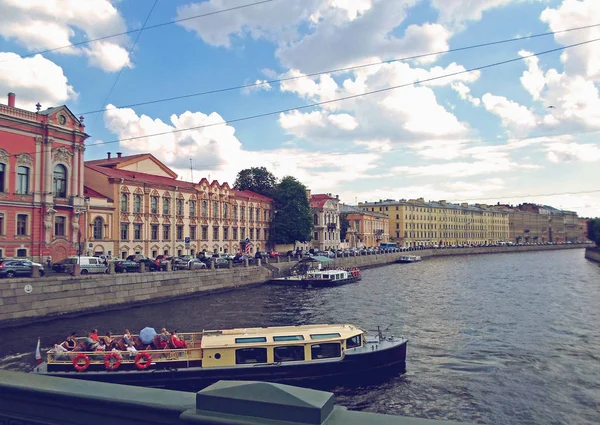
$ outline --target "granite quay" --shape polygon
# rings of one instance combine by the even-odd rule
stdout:
[[[20,372],[0,371],[0,423],[15,424],[63,424],[66,420],[73,425],[113,424],[117,425],[138,422],[155,424],[246,425],[272,424],[341,425],[365,424],[380,425],[459,425],[459,422],[433,420],[350,411],[335,404],[335,396],[331,393],[272,383],[245,381],[220,381],[197,393],[133,387],[95,382],[78,381],[69,379],[37,376]]]
[[[130,306],[158,302],[162,300],[195,295],[209,292],[230,290],[237,287],[262,284],[272,278],[287,275],[298,262],[292,257],[283,257],[275,260],[245,267],[166,272],[76,276],[58,275],[36,278],[0,279],[0,326],[9,326],[50,319],[60,316],[126,308]],[[443,249],[427,249],[412,251],[424,258],[442,256],[505,253],[567,249],[582,249],[591,245],[581,244],[560,244],[552,245],[482,247]],[[334,258],[333,266],[345,268],[352,267],[364,268],[377,267],[394,263],[403,252]]]
[[[594,261],[600,263],[600,247],[587,247],[585,253],[585,258],[590,259],[588,260]]]

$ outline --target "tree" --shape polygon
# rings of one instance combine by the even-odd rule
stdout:
[[[271,237],[273,242],[281,244],[289,244],[298,241],[306,242],[311,240],[312,226],[312,221],[309,201],[306,192],[306,187],[293,177],[286,175],[276,187],[273,195],[274,203],[274,215],[271,225]]]
[[[234,188],[241,191],[244,190],[248,190],[269,197],[273,197],[274,190],[277,183],[276,177],[264,167],[254,167],[242,170],[238,174],[234,183]]]
[[[341,213],[340,216],[340,239],[342,242],[346,240],[346,237],[348,229],[350,224],[348,220],[348,214],[346,213]]]
[[[588,238],[592,241],[596,243],[596,246],[600,247],[600,218],[594,218],[596,219],[589,220],[588,223]]]

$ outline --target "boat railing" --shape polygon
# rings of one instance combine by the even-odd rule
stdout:
[[[152,362],[168,362],[193,361],[202,359],[202,349],[198,348],[186,348],[178,349],[167,348],[163,349],[128,351],[113,350],[107,351],[77,351],[57,352],[53,349],[48,351],[47,356],[47,362],[50,364],[72,364],[76,357],[81,355],[86,356],[90,359],[90,364],[104,364],[107,357],[112,354],[117,354],[121,364],[134,364],[139,353],[148,353]]]

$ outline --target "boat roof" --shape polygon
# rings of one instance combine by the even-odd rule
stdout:
[[[328,263],[332,263],[333,261],[332,259],[324,256],[310,256],[312,257],[308,257],[301,260],[301,262],[315,262]]]
[[[330,339],[343,339],[351,337],[365,331],[354,325],[348,324],[318,324],[314,325],[285,326],[275,327],[251,328],[240,328],[224,330],[207,330],[203,331],[202,340],[202,349],[231,346],[245,346],[250,347],[258,345],[272,344],[279,341],[275,339],[280,336],[285,341],[316,341]]]

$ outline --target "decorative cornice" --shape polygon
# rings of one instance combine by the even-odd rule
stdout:
[[[59,147],[57,148],[52,150],[53,154],[53,162],[61,162],[70,163],[71,158],[74,154],[71,151],[64,147]]]
[[[30,166],[33,164],[33,160],[31,156],[29,154],[25,153],[22,153],[17,155],[17,164],[20,165],[25,165]]]

